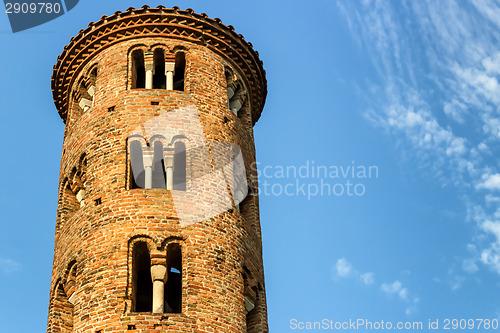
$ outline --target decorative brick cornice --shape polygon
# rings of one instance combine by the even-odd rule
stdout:
[[[111,16],[104,16],[96,23],[90,23],[87,29],[81,30],[77,36],[73,37],[62,53],[58,58],[53,70],[52,87],[54,102],[62,119],[66,122],[70,95],[70,88],[82,68],[102,50],[117,43],[128,40],[146,37],[162,37],[187,41],[193,43],[204,45],[233,63],[245,77],[248,82],[253,106],[253,123],[258,120],[263,109],[267,92],[267,83],[264,69],[258,54],[252,47],[251,43],[245,41],[243,36],[234,32],[234,27],[223,25],[220,19],[210,19],[205,13],[197,14],[191,9],[181,10],[177,7],[167,8],[160,6],[152,8],[146,5],[138,9],[130,8],[123,12],[117,12]]]

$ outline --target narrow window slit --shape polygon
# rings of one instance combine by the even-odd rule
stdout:
[[[173,189],[175,190],[186,191],[186,165],[187,167],[186,158],[186,145],[181,141],[177,141],[174,146],[174,159],[173,182]]]
[[[176,243],[168,244],[167,251],[167,270],[168,278],[164,290],[165,294],[164,298],[165,302],[164,308],[166,313],[181,313],[182,309],[182,257],[181,246]]]
[[[153,148],[154,150],[153,155],[154,157],[152,175],[152,188],[157,188],[166,189],[166,174],[163,155],[164,148],[163,147],[163,143],[160,141],[155,141]]]
[[[142,147],[141,142],[135,140],[130,143],[130,165],[131,169],[130,176],[131,174],[130,181],[130,189],[141,188],[145,188],[145,175],[143,157],[143,151]]]
[[[185,60],[185,56],[184,52],[177,52],[175,56],[175,70],[173,80],[173,89],[179,91],[184,91],[185,73],[185,67],[186,65]]]
[[[132,54],[132,82],[131,89],[141,88],[145,88],[145,84],[146,78],[145,69],[144,54],[142,50],[135,50]]]
[[[138,312],[152,312],[152,301],[153,285],[151,277],[151,262],[149,250],[145,242],[137,242],[133,248],[133,274],[132,278],[133,290],[133,311]]]
[[[164,51],[161,49],[156,49],[153,55],[154,61],[153,88],[154,89],[166,89],[166,85],[165,64],[165,58]]]

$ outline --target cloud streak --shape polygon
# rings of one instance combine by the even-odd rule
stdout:
[[[363,2],[361,7],[349,2],[337,2],[356,41],[367,51],[379,77],[368,84],[364,92],[368,92],[369,107],[364,114],[367,119],[413,151],[422,171],[431,164],[431,174],[445,186],[454,186],[471,212],[479,236],[471,240],[478,249],[475,257],[465,259],[461,268],[471,275],[480,269],[479,262],[500,275],[500,193],[500,169],[491,157],[500,154],[500,117],[500,48],[497,42],[500,38],[500,5],[489,1],[473,1],[470,5],[452,1],[389,2],[373,0]],[[441,14],[446,12],[446,20]]]
[[[368,285],[373,284],[375,280],[374,273],[371,272],[361,273],[354,269],[352,265],[346,258],[342,257],[342,258],[338,259],[336,263],[332,269],[332,277],[336,280],[344,278],[354,278],[362,282],[363,284]]]
[[[17,262],[13,260],[0,257],[0,271],[4,274],[8,274],[17,271],[21,268],[21,265]]]
[[[375,274],[372,272],[361,273],[353,267],[353,265],[344,257],[338,259],[336,263],[332,268],[332,276],[333,280],[338,281],[342,279],[353,279],[358,281],[367,286],[375,285]],[[391,296],[396,295],[398,299],[404,302],[405,306],[405,314],[410,315],[417,311],[417,306],[419,302],[419,296],[412,296],[408,288],[404,287],[398,279],[391,283],[382,283],[380,288],[386,295]],[[402,275],[410,275],[410,271],[403,271]]]
[[[389,283],[383,283],[380,289],[386,294],[390,296],[395,295],[402,301],[406,303],[406,307],[405,314],[410,315],[417,311],[417,305],[419,302],[419,297],[410,297],[410,293],[408,289],[402,285],[402,283],[398,280],[393,281],[395,282]]]

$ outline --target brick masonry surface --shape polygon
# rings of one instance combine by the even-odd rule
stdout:
[[[128,139],[131,134],[147,122],[186,108],[196,111],[206,142],[233,143],[241,148],[248,181],[255,185],[257,176],[252,164],[256,161],[252,126],[260,115],[266,95],[265,73],[255,51],[229,27],[188,10],[142,7],[101,19],[74,38],[59,58],[54,70],[53,85],[55,103],[66,125],[61,163],[58,206],[48,324],[49,332],[268,332],[267,315],[258,201],[258,196],[252,190],[237,210],[235,206],[193,224],[181,226],[173,197],[175,190],[132,188]],[[137,241],[146,243],[151,255],[151,263],[165,261],[168,244],[178,243],[182,250],[182,309],[180,313],[133,312],[132,248]],[[157,89],[132,89],[132,52],[136,49],[151,51],[160,47],[168,58],[178,52],[185,53],[184,91]],[[227,77],[229,69],[247,98],[237,116],[228,108]],[[205,163],[204,168],[214,171],[213,155],[202,159],[188,153],[187,178],[197,177],[189,172],[195,163]],[[195,214],[211,202],[194,196],[188,208]],[[227,187],[210,194],[214,203],[221,194],[233,198]],[[247,314],[245,296],[253,293],[255,308]],[[89,108],[81,108],[82,97],[93,100]],[[96,87],[92,97],[85,89]],[[181,114],[178,126],[182,128],[183,120]],[[188,181],[188,186],[199,186]]]

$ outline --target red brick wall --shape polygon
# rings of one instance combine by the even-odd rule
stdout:
[[[249,196],[241,206],[241,213],[231,209],[194,224],[181,227],[170,191],[159,189],[129,189],[129,160],[127,154],[127,137],[143,123],[183,107],[195,106],[206,140],[216,142],[231,142],[241,147],[249,180],[257,178],[250,165],[256,160],[252,128],[252,100],[248,99],[238,118],[228,109],[224,67],[232,64],[222,56],[203,46],[189,42],[158,37],[147,37],[123,41],[104,49],[88,62],[80,72],[76,73],[70,90],[77,91],[80,80],[89,74],[91,69],[97,66],[96,90],[93,106],[84,113],[79,107],[77,98],[70,100],[61,161],[60,190],[48,327],[48,332],[63,332],[60,317],[68,317],[68,311],[61,304],[66,297],[73,300],[73,332],[247,332],[243,274],[245,270],[250,272],[253,286],[258,291],[257,306],[252,312],[249,332],[267,332],[267,317],[257,196]],[[132,313],[132,244],[141,238],[148,243],[151,251],[164,253],[169,242],[180,242],[182,250],[182,314]],[[130,49],[141,45],[148,49],[159,43],[169,50],[182,47],[186,54],[185,92],[154,89],[130,89],[131,72]],[[68,205],[75,207],[71,191],[62,188],[65,179],[81,169],[81,158],[84,153],[87,161],[85,173],[85,205],[71,214],[64,213]],[[60,292],[70,281],[69,265],[75,261],[77,266],[74,282],[74,294],[61,297]],[[203,203],[194,201],[191,206],[194,211]],[[160,105],[151,105],[152,100]]]

